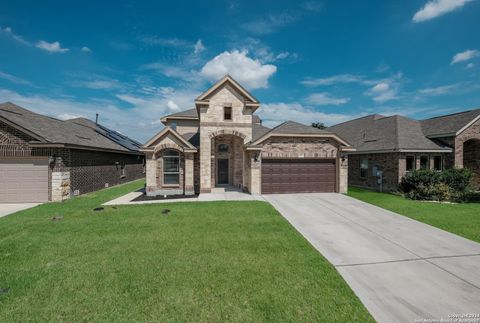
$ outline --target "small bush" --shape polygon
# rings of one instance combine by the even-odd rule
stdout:
[[[463,192],[471,189],[471,183],[473,175],[471,171],[465,168],[461,169],[455,168],[451,168],[441,172],[441,182],[445,183],[450,188],[456,191]]]
[[[401,192],[407,197],[411,199],[418,200],[449,201],[464,201],[470,196],[472,173],[466,169],[449,169],[441,172],[425,169],[410,172],[403,177],[399,187]]]

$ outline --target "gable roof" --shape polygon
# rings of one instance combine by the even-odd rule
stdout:
[[[172,128],[167,126],[153,137],[146,142],[142,147],[143,152],[144,151],[150,149],[154,147],[151,147],[155,142],[156,141],[162,137],[167,134],[171,134],[176,138],[183,144],[182,148],[193,151],[197,151],[197,148],[192,145],[188,140]],[[192,137],[195,135],[194,133]]]
[[[199,120],[197,110],[194,108],[187,110],[175,113],[165,116],[161,117],[161,122],[164,123],[168,120],[166,119],[180,119],[195,120]]]
[[[141,144],[117,132],[96,124],[88,119],[80,118],[65,121],[38,114],[9,102],[0,104],[0,119],[6,122],[35,139],[30,143],[33,145],[40,145],[44,146],[55,145],[63,145],[76,146],[80,148],[104,149],[130,153],[131,152],[138,153]]]
[[[244,88],[236,81],[229,75],[228,74],[218,81],[206,91],[196,98],[195,102],[201,102],[207,100],[209,95],[217,89],[219,88],[226,83],[228,83],[238,90],[250,103],[258,105],[259,101],[249,92]]]
[[[429,139],[424,135],[419,121],[397,115],[391,116],[386,116],[375,114],[352,120],[327,128],[327,130],[337,133],[343,138],[351,142],[358,152],[411,151],[442,151],[449,152],[451,149]]]
[[[456,135],[473,122],[479,119],[480,115],[480,109],[471,110],[437,117],[423,120],[420,120],[423,131],[426,136],[433,137],[448,136],[452,136]]]
[[[350,144],[342,138],[338,136],[334,133],[329,131],[323,130],[292,121],[285,121],[257,138],[252,140],[250,146],[254,146],[259,144],[264,141],[270,137],[275,136],[280,136],[311,137],[329,137],[333,138],[339,142],[346,147],[352,148]]]

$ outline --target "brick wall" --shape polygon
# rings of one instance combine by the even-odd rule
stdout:
[[[399,153],[379,153],[377,154],[353,154],[349,155],[348,166],[348,179],[349,185],[364,187],[375,189],[379,189],[379,185],[377,182],[377,177],[375,177],[372,171],[372,167],[376,166],[383,171],[383,191],[393,191],[397,190],[399,181]],[[363,178],[360,173],[360,164],[363,159],[368,159],[368,167],[367,176]]]
[[[378,190],[380,186],[378,183],[378,178],[374,176],[372,169],[376,166],[383,171],[383,191],[398,191],[398,186],[403,176],[407,173],[406,166],[406,157],[411,156],[415,157],[416,165],[416,169],[420,169],[420,157],[425,155],[428,159],[428,164],[430,169],[434,169],[434,156],[442,156],[444,168],[448,168],[449,167],[446,161],[448,161],[452,154],[446,153],[441,154],[437,153],[379,153],[375,154],[351,154],[349,157],[349,169],[348,176],[350,185],[365,187]],[[360,175],[360,164],[363,159],[368,159],[368,173],[367,177],[363,178]]]
[[[70,172],[70,190],[73,191],[78,189],[81,194],[94,191],[105,187],[106,182],[110,186],[142,178],[144,177],[143,156],[106,152],[58,148],[31,148],[27,142],[35,139],[2,122],[0,122],[0,157],[16,157],[20,158],[37,157],[49,158],[51,156],[55,156],[55,162],[49,166],[48,184],[49,196],[50,201],[52,198],[52,174],[62,172]],[[122,178],[122,171],[120,166],[125,164],[126,177]],[[119,162],[119,166],[115,166],[115,162]]]
[[[70,158],[66,163],[66,167],[70,170],[71,192],[78,190],[80,194],[95,191],[110,186],[116,185],[145,177],[143,156],[114,153],[71,149],[70,151]]]

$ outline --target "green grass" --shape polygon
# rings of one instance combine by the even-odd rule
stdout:
[[[104,190],[61,203],[50,203],[0,219],[0,288],[10,288],[9,292],[0,294],[0,322],[50,321],[66,321],[180,322],[184,321],[213,322],[227,321],[248,322],[268,321],[277,322],[307,321],[314,322],[373,322],[370,315],[333,267],[296,232],[269,204],[262,202],[198,202],[108,207],[103,212],[92,212],[93,208],[108,200],[122,195],[142,186],[142,181]],[[51,221],[52,215],[63,215],[63,221]],[[164,207],[172,210],[168,216],[160,214]]]
[[[426,202],[409,200],[401,196],[385,193],[376,192],[350,186],[348,195],[363,201],[403,215],[439,228],[475,241],[480,242],[480,203],[470,203],[454,204]]]

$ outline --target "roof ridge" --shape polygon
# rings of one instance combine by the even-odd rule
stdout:
[[[442,115],[437,116],[425,119],[418,120],[420,121],[424,121],[436,119],[446,117],[453,116],[457,115],[462,114],[473,112],[478,110],[479,114],[480,114],[480,108],[474,108],[469,110],[461,111],[453,113]]]
[[[342,122],[331,126],[329,127],[334,127],[345,124],[352,122],[357,121],[361,119],[362,119],[375,116],[379,116],[386,117],[380,114],[374,113],[376,114],[370,114],[365,116],[359,117]]]

